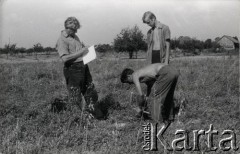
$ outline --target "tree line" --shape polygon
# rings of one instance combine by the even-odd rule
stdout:
[[[136,24],[135,26],[131,28],[127,27],[128,28],[123,28],[120,32],[115,38],[112,46],[108,45],[100,46],[97,47],[101,48],[101,52],[108,51],[108,49],[111,49],[117,52],[128,52],[129,54],[129,59],[133,58],[133,53],[136,53],[136,59],[138,51],[142,50],[143,51],[147,51],[147,44],[145,35],[142,32]],[[190,53],[194,55],[196,55],[200,54],[203,50],[207,49],[210,52],[222,52],[221,47],[217,42],[219,39],[219,37],[215,38],[215,40],[207,39],[204,41],[199,40],[195,38],[191,38],[187,36],[183,37],[183,36],[180,37],[171,39],[171,49],[174,50],[179,50],[185,54],[186,53]]]
[[[9,44],[4,44],[6,45],[2,48],[0,48],[0,54],[6,54],[7,56],[7,60],[9,56],[9,55],[14,56],[19,55],[20,57],[24,57],[24,54],[30,55],[34,55],[36,59],[39,53],[44,53],[42,54],[50,55],[51,52],[56,52],[56,49],[51,47],[44,47],[39,43],[34,44],[33,47],[27,48],[21,47],[17,47],[17,44],[13,44],[7,43]]]
[[[183,39],[179,38],[177,39],[175,38],[171,40],[171,49],[175,50],[178,49],[182,50],[183,53],[189,53],[195,55],[199,55],[202,51],[206,49],[210,52],[212,52],[214,53],[222,51],[221,48],[221,46],[217,43],[217,39],[214,40],[214,41],[210,39],[206,39],[205,41],[198,40],[195,38],[186,37],[189,39]]]
[[[120,32],[114,39],[112,45],[108,44],[101,44],[95,45],[96,51],[101,53],[110,52],[108,51],[115,52],[126,52],[129,54],[129,58],[132,59],[135,52],[135,57],[137,58],[138,51],[146,51],[147,49],[146,37],[142,32],[137,25],[134,25],[136,26],[123,28]],[[174,50],[181,50],[181,52],[186,53],[190,53],[194,55],[197,55],[201,53],[204,49],[208,49],[211,52],[219,52],[222,50],[218,50],[221,48],[217,41],[219,37],[215,38],[215,40],[208,39],[204,41],[199,40],[195,38],[191,38],[187,36],[183,37],[183,36],[180,37],[171,39],[171,49]],[[9,44],[11,43],[4,45],[4,48],[0,48],[0,53],[2,54],[11,55],[19,55],[19,54],[23,57],[24,53],[30,55],[34,54],[37,59],[37,53],[44,53],[48,55],[52,52],[56,52],[56,48],[48,47],[44,47],[39,43],[36,44],[32,47],[27,49],[22,47],[18,48],[15,44]],[[82,42],[84,46],[86,45]]]

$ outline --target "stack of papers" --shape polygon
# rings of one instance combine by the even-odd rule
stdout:
[[[96,60],[97,55],[96,57],[96,52],[94,46],[92,46],[88,48],[89,52],[83,57],[83,63],[86,64],[94,60],[95,58]]]

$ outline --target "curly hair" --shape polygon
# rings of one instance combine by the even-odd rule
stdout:
[[[120,78],[122,83],[129,83],[127,79],[128,77],[128,75],[132,75],[134,71],[132,69],[126,68],[125,68],[121,74],[121,78]]]
[[[74,17],[68,17],[65,21],[64,23],[65,29],[70,28],[75,29],[79,29],[81,26],[78,20]]]

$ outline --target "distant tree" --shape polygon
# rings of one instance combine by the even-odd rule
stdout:
[[[120,34],[118,34],[116,38],[114,40],[114,49],[118,52],[128,52],[129,54],[129,58],[132,59],[133,57],[133,52],[136,52],[136,58],[137,56],[137,52],[140,50],[146,50],[147,46],[146,42],[144,40],[144,36],[140,29],[139,29],[137,25],[136,25],[132,28],[125,28],[121,30]]]
[[[44,49],[40,43],[36,43],[38,44],[33,45],[33,50],[34,48],[35,52],[38,52],[39,53],[44,51]]]
[[[217,52],[221,52],[220,48],[221,50],[221,48],[220,44],[215,41],[213,42],[212,43],[212,50],[210,51]]]
[[[7,55],[7,60],[9,56],[8,57],[9,53],[11,56],[14,52],[15,53],[16,48],[16,44],[12,44],[8,43],[10,44],[5,44],[4,49],[3,50],[6,55]]]
[[[27,55],[32,55],[33,52],[34,54],[34,49],[32,48],[28,48],[26,51]]]
[[[185,49],[188,50],[192,50],[192,52],[195,48],[194,47],[194,40],[188,40],[190,41],[186,41],[185,45]]]
[[[16,48],[16,52],[19,53],[21,53],[21,57],[25,57],[23,55],[26,51],[26,49],[22,47],[20,48]]]
[[[51,47],[46,47],[43,49],[46,54],[46,55],[50,55],[51,52],[55,50],[56,49],[54,49]]]
[[[172,50],[173,49],[179,48],[179,40],[175,38],[173,40],[172,38],[170,45]]]
[[[38,43],[34,45],[33,48],[35,55],[35,59],[37,59],[37,53],[39,53],[43,51],[43,48],[41,44],[39,43]]]
[[[184,54],[187,53],[189,55],[196,55],[200,54],[200,53],[204,48],[204,42],[199,40],[196,38],[190,38],[189,36],[185,36],[185,37],[182,36],[178,38],[178,43],[175,42],[177,48],[182,49]]]
[[[2,48],[0,48],[0,54],[4,54],[4,49]]]
[[[9,48],[7,44],[6,45],[5,43],[4,48],[2,48],[2,54],[6,54],[8,60],[8,58]]]
[[[199,40],[193,40],[194,48],[195,49],[199,49],[199,51],[202,51],[204,48],[204,42],[203,42]]]
[[[102,53],[112,50],[112,49],[111,45],[107,44],[97,44],[99,45],[95,45],[97,46],[95,47],[97,52],[101,52]]]
[[[180,46],[184,46],[184,45],[187,41],[189,44],[189,40],[190,41],[193,39],[188,36],[181,36],[177,39],[179,40],[179,44]]]
[[[212,48],[212,40],[211,39],[207,39],[204,43],[204,48],[207,49]]]

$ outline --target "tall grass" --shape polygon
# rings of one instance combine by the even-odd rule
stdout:
[[[143,138],[141,131],[142,127],[139,120],[135,118],[132,108],[136,105],[130,101],[131,92],[136,93],[135,87],[119,83],[119,76],[122,70],[126,67],[137,69],[145,65],[145,61],[129,60],[124,59],[110,61],[102,59],[90,63],[90,70],[100,98],[104,98],[107,94],[112,94],[113,98],[120,103],[123,108],[122,110],[112,110],[107,120],[103,120],[99,121],[94,119],[85,118],[81,121],[81,113],[77,107],[72,104],[68,104],[68,110],[58,113],[50,112],[50,104],[53,98],[67,96],[67,92],[62,70],[62,64],[58,62],[42,63],[2,64],[0,67],[0,128],[0,152],[3,153],[101,153],[146,153],[141,149]],[[224,59],[203,59],[199,60],[189,59],[175,60],[170,64],[181,70],[181,75],[179,78],[175,94],[177,101],[185,97],[188,102],[185,109],[179,118],[180,123],[174,122],[169,128],[166,139],[171,140],[174,136],[175,129],[185,129],[191,131],[194,129],[203,129],[208,130],[210,124],[220,131],[224,129],[232,129],[236,132],[238,141],[240,141],[240,131],[239,80],[239,62],[238,58],[233,57]],[[163,153],[162,146],[157,153]],[[216,153],[224,153],[222,150]],[[124,123],[124,128],[120,125]],[[202,147],[207,146],[203,143]]]

